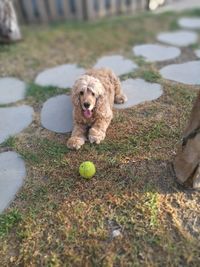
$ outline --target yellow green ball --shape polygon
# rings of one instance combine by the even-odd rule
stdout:
[[[93,177],[95,175],[96,171],[95,165],[91,162],[90,161],[86,161],[82,163],[81,164],[79,168],[79,171],[80,175],[84,178],[89,179]]]

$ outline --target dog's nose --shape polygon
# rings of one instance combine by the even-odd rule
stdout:
[[[84,103],[84,107],[88,109],[90,107],[90,103],[86,102]]]

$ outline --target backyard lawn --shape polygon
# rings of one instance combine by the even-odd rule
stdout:
[[[200,48],[200,40],[193,46],[181,48],[182,54],[177,58],[166,62],[148,63],[141,58],[133,55],[132,48],[135,44],[156,43],[156,35],[161,32],[179,29],[177,18],[184,16],[200,16],[200,9],[181,13],[172,13],[156,14],[145,13],[131,17],[125,16],[89,23],[72,22],[47,26],[22,26],[24,40],[17,44],[0,46],[0,76],[14,76],[28,83],[26,99],[17,102],[17,105],[26,104],[34,108],[34,121],[26,130],[0,145],[0,152],[15,151],[21,155],[26,162],[27,174],[24,185],[9,208],[0,215],[0,266],[7,266],[134,266],[200,266],[200,211],[199,204],[200,196],[197,191],[187,190],[176,184],[171,164],[173,160],[191,109],[199,87],[164,80],[159,73],[159,69],[168,64],[198,60],[192,50]],[[103,55],[120,54],[135,61],[139,67],[135,72],[120,76],[122,81],[128,78],[141,78],[149,82],[158,83],[163,86],[163,95],[157,100],[137,105],[131,108],[114,111],[114,118],[108,130],[105,141],[98,145],[85,144],[79,151],[69,151],[66,144],[70,134],[57,134],[43,128],[40,122],[40,114],[43,103],[52,96],[70,92],[70,88],[42,87],[33,83],[36,75],[45,69],[67,63],[76,63],[82,67],[89,68]],[[79,176],[78,169],[80,163],[89,159],[95,163],[97,170],[95,177],[88,181]]]

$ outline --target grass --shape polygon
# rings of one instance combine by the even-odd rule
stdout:
[[[55,96],[59,94],[65,94],[69,92],[71,90],[69,89],[63,89],[55,87],[44,87],[37,85],[33,83],[30,83],[27,89],[26,97],[31,99],[33,101],[38,104],[42,103],[51,97]]]
[[[1,215],[0,216],[0,237],[2,237],[6,235],[10,232],[10,230],[14,228],[22,219],[20,212],[17,210],[14,209],[9,212],[9,213]]]
[[[135,266],[199,266],[199,241],[191,229],[194,222],[187,224],[188,219],[198,218],[199,197],[197,193],[182,191],[174,181],[171,166],[176,148],[189,115],[198,87],[175,84],[161,78],[158,71],[163,63],[147,63],[140,57],[134,58],[131,46],[141,43],[155,42],[155,34],[177,28],[177,19],[183,15],[197,16],[200,11],[196,10],[178,14],[172,12],[156,15],[148,13],[124,17],[110,18],[92,23],[58,23],[50,25],[22,27],[24,38],[23,42],[10,46],[0,46],[0,72],[2,76],[11,75],[25,80],[28,86],[26,99],[22,103],[33,106],[35,112],[34,121],[24,132],[15,137],[11,137],[0,146],[1,151],[13,150],[19,153],[26,162],[27,176],[24,185],[9,208],[0,217],[0,254],[1,266]],[[76,63],[87,68],[91,67],[101,55],[119,53],[128,58],[134,59],[139,66],[138,71],[119,77],[123,80],[130,78],[142,78],[149,82],[156,82],[162,85],[164,93],[158,100],[141,104],[127,110],[115,110],[113,121],[108,129],[106,140],[99,145],[86,144],[80,151],[69,151],[65,145],[69,135],[57,134],[42,128],[40,122],[41,105],[50,97],[60,94],[70,93],[68,89],[61,89],[54,87],[40,87],[33,82],[37,74],[46,68],[65,63]],[[97,170],[95,177],[88,181],[80,178],[78,171],[80,163],[89,159],[95,163]],[[121,235],[113,239],[114,229],[120,229]],[[179,61],[187,59],[185,54]]]

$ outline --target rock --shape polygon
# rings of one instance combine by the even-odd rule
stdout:
[[[35,82],[37,84],[41,86],[49,86],[63,88],[70,88],[73,86],[76,79],[83,74],[84,74],[85,70],[83,68],[79,68],[76,64],[64,64],[66,65],[61,65],[53,68],[47,69],[42,72],[36,77]]]
[[[120,55],[114,55],[110,56],[105,56],[99,59],[98,60],[94,67],[95,68],[100,68],[104,67],[109,68],[113,70],[115,74],[119,76],[125,74],[135,71],[138,67],[132,60],[126,59]]]
[[[199,85],[200,83],[200,74],[199,76],[200,70],[200,61],[193,61],[189,62],[180,64],[172,64],[164,67],[160,70],[160,74],[161,74],[163,78],[174,81],[190,85]]]
[[[129,108],[138,104],[142,103],[146,101],[151,101],[156,99],[161,96],[163,92],[161,84],[145,82],[147,81],[140,79],[129,79],[122,82],[122,88],[125,95],[127,96],[128,100],[123,104],[115,104],[114,107],[118,109],[122,109]]]
[[[13,136],[19,133],[25,129],[32,121],[33,117],[33,108],[26,105],[16,107],[0,108],[0,130],[1,128],[0,135],[0,143],[4,142],[7,139],[11,136]]]
[[[26,84],[23,82],[15,78],[9,77],[5,77],[7,78],[0,78],[0,104],[7,104],[11,103],[24,99],[26,90]]]
[[[180,30],[179,31],[169,32],[160,33],[157,37],[157,40],[161,42],[167,43],[168,44],[182,47],[187,46],[194,44],[198,41],[198,35],[194,32],[190,31],[186,31]]]
[[[72,107],[71,96],[63,95],[58,95],[60,96],[53,97],[46,101],[43,106],[41,113],[41,122],[44,127],[51,131],[58,133],[63,133],[70,132],[72,129]]]
[[[9,152],[0,153],[0,213],[8,206],[13,199],[14,199],[15,195],[21,187],[23,183],[23,181],[26,175],[26,171],[24,162],[20,156],[20,155],[14,152],[9,151]]]
[[[177,57],[181,54],[181,52],[179,48],[167,46],[156,44],[145,44],[143,45],[138,45],[133,48],[133,51],[136,56],[141,56],[145,58],[145,60],[150,62],[163,61],[173,59]]]

